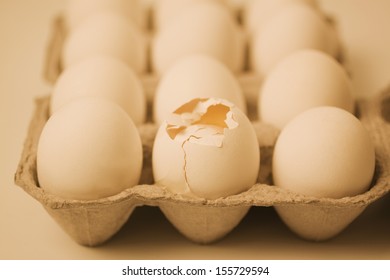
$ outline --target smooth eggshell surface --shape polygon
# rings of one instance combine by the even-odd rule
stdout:
[[[132,69],[125,63],[115,58],[99,56],[86,59],[65,69],[61,74],[55,84],[54,87],[50,105],[51,113],[55,112],[64,105],[82,97],[99,97],[108,99],[120,105],[128,114],[137,125],[143,123],[146,117],[146,99],[141,82]]]
[[[141,0],[74,0],[69,0],[65,11],[66,17],[66,23],[69,30],[73,30],[82,22],[87,18],[92,15],[96,13],[103,12],[112,12],[124,16],[132,21],[139,26],[145,27],[145,16]]]
[[[182,125],[168,120],[161,125],[155,138],[152,161],[153,165],[153,172],[156,183],[174,193],[211,199],[215,199],[243,192],[253,186],[256,182],[259,170],[260,158],[260,150],[255,131],[247,117],[234,105],[221,99],[194,99],[176,110],[170,117],[181,119]]]
[[[368,133],[359,120],[347,111],[334,107],[318,107],[303,112],[291,121],[282,131],[275,145],[273,159],[273,179],[275,185],[302,194],[315,197],[339,198],[357,195],[367,191],[370,186],[373,177],[375,166],[375,156],[374,147]]]
[[[171,20],[169,24],[157,32],[152,43],[152,66],[154,71],[160,76],[164,73],[178,60],[186,56],[193,54],[206,54],[215,57],[227,66],[232,72],[237,72],[241,70],[243,66],[243,59],[244,47],[243,38],[230,12],[219,5],[212,2],[202,1],[182,12],[180,15]]]
[[[227,4],[227,0],[160,0],[155,2],[153,6],[154,16],[154,27],[156,30],[161,29],[168,25],[170,21],[181,14],[186,9],[191,8],[191,5],[196,4],[202,1],[209,2],[207,1],[214,2],[224,5],[228,8]]]
[[[244,96],[240,86],[236,78],[226,66],[219,61],[212,57],[203,55],[191,55],[180,60],[171,67],[165,74],[160,81],[156,91],[154,102],[154,120],[157,124],[161,124],[171,112],[183,104],[195,98],[205,98],[212,97],[225,99],[233,103],[246,114],[246,104]]]
[[[317,4],[315,0],[248,0],[244,2],[244,17],[244,24],[246,28],[250,34],[254,34],[265,25],[268,20],[287,5],[296,3],[309,5],[314,8],[317,8]]]
[[[266,75],[279,61],[296,51],[302,49],[316,49],[334,55],[337,43],[333,41],[338,38],[330,32],[334,31],[320,14],[315,10],[307,5],[299,4],[290,4],[279,11],[267,22],[261,30],[254,35],[254,39],[251,43],[251,65],[255,71],[262,75]]]
[[[83,98],[68,104],[51,116],[44,127],[39,140],[37,152],[37,170],[39,185],[47,192],[66,199],[92,200],[111,196],[119,193],[123,190],[138,183],[141,173],[143,160],[141,139],[133,122],[121,107],[112,102],[97,98]]]
[[[293,118],[300,113],[310,108],[320,106],[333,106],[341,108],[353,113],[354,109],[354,98],[350,80],[344,68],[331,56],[319,51],[313,50],[301,50],[290,55],[277,64],[273,70],[267,75],[261,88],[259,93],[258,106],[259,119],[276,127],[281,129]]]
[[[143,73],[146,69],[146,42],[144,36],[139,28],[130,20],[120,15],[110,12],[101,12],[90,16],[85,20],[76,28],[69,33],[64,43],[61,62],[64,69],[73,64],[90,57],[98,55],[105,55],[114,57],[123,61],[133,68],[136,73]]]

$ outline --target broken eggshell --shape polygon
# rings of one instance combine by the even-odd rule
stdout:
[[[169,114],[181,105],[195,98],[207,98],[212,97],[225,99],[233,103],[237,106],[245,113],[247,112],[245,97],[238,81],[231,71],[221,62],[211,56],[200,54],[193,54],[179,60],[170,68],[162,78],[156,90],[154,98],[154,121],[159,125],[164,121]]]
[[[256,183],[260,164],[260,151],[258,141],[253,127],[246,115],[231,103],[223,99],[205,98],[206,99],[196,98],[184,104],[171,114],[168,118],[160,127],[155,139],[152,158],[153,172],[156,183],[174,193],[188,196],[192,196],[209,199],[215,199],[239,193],[247,190]]]

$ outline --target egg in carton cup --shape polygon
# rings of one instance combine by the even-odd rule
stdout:
[[[258,91],[261,85],[263,79],[263,75],[253,69],[253,62],[251,62],[249,47],[250,35],[245,31],[243,26],[239,26],[245,46],[243,57],[243,67],[241,72],[234,73],[245,95],[248,112],[247,112],[249,119],[254,120],[258,119],[257,105],[258,95]],[[66,26],[66,22],[63,14],[59,14],[53,21],[51,28],[51,36],[47,46],[45,65],[43,74],[46,81],[53,85],[64,69],[62,56],[64,45],[68,32]],[[148,46],[146,63],[148,64],[144,73],[140,73],[139,77],[142,82],[147,101],[148,111],[153,111],[153,106],[154,94],[159,82],[159,78],[157,74],[153,72],[151,64],[151,42],[154,31],[147,28],[145,31]],[[345,64],[345,59],[342,44],[335,28],[336,23],[333,18],[328,16],[327,19],[334,32],[335,37],[339,43],[337,54],[334,54],[337,60]],[[149,117],[148,121],[152,120]]]
[[[50,84],[54,84],[64,69],[63,63],[61,59],[65,40],[68,32],[66,26],[66,22],[62,13],[54,18],[51,28],[51,35],[47,47],[43,75],[46,81]],[[247,101],[247,106],[253,108],[247,112],[252,114],[249,118],[256,118],[256,108],[255,106],[257,98],[257,90],[260,86],[261,82],[261,78],[257,74],[244,70],[236,75],[237,78],[240,85],[247,94],[245,97]],[[154,95],[159,79],[159,77],[151,70],[150,59],[151,54],[150,45],[151,38],[153,31],[149,31],[145,30],[145,37],[149,47],[147,51],[148,55],[147,64],[145,72],[138,75],[143,85],[144,90],[148,103],[148,111],[152,110]]]
[[[157,131],[156,124],[149,122],[138,126],[143,146],[143,167],[139,185],[127,189],[115,195],[106,198],[91,200],[81,200],[67,199],[47,193],[39,185],[36,166],[37,146],[41,132],[49,116],[50,96],[37,98],[35,112],[31,121],[23,151],[14,181],[29,194],[41,203],[46,210],[69,235],[78,243],[89,246],[96,246],[110,239],[127,221],[137,206],[158,206],[170,222],[187,238],[198,243],[209,243],[220,239],[236,227],[252,206],[275,207],[280,216],[289,228],[303,238],[311,240],[325,240],[338,234],[356,218],[369,205],[389,192],[390,160],[390,148],[387,140],[390,134],[388,101],[389,97],[389,89],[372,101],[360,101],[357,105],[359,116],[374,142],[376,154],[375,174],[370,189],[366,192],[355,196],[339,198],[320,198],[295,193],[273,185],[271,174],[273,149],[279,133],[278,129],[256,120],[256,102],[261,80],[260,76],[248,71],[236,75],[248,102],[248,115],[256,131],[261,155],[260,170],[257,181],[249,190],[222,198],[210,199],[183,196],[169,191],[154,184],[152,168],[152,149]],[[60,59],[63,45],[66,35],[63,16],[54,20],[52,36],[48,47],[45,71],[45,77],[49,82],[54,83],[62,70]],[[158,78],[150,72],[140,76],[151,108]],[[149,109],[149,120],[151,114]]]
[[[129,188],[116,195],[96,200],[78,200],[66,199],[46,193],[40,186],[37,178],[36,161],[37,146],[40,134],[48,118],[49,96],[36,99],[36,109],[30,124],[22,155],[15,176],[15,182],[30,195],[41,203],[46,210],[69,235],[77,242],[84,245],[95,246],[109,240],[126,223],[134,209],[139,206],[158,206],[178,230],[190,240],[201,243],[207,243],[220,239],[236,227],[251,207],[276,207],[284,222],[301,237],[311,240],[322,240],[330,238],[338,234],[357,217],[369,205],[390,192],[390,148],[388,140],[390,135],[389,108],[390,88],[381,95],[372,101],[363,101],[359,103],[360,119],[369,132],[374,142],[376,154],[376,171],[370,188],[367,192],[354,196],[337,199],[329,198],[319,198],[297,194],[273,185],[270,180],[272,149],[277,137],[275,129],[259,122],[252,123],[258,134],[262,158],[258,182],[247,191],[223,198],[207,199],[188,197],[172,193],[158,186],[153,184],[151,161],[152,147],[157,128],[152,124],[146,124],[139,127],[144,151],[144,164],[140,185]]]
[[[252,48],[256,47],[255,39],[259,38],[257,45],[265,45],[267,38],[261,39],[259,35],[249,27],[250,23],[244,23],[246,15],[256,19],[256,14],[251,14],[242,7],[231,13],[238,35],[236,39],[241,46],[232,51],[230,46],[235,40],[231,38],[225,40],[225,46],[220,46],[215,50],[208,50],[209,54],[219,56],[218,53],[223,52],[229,53],[228,56],[238,56],[241,62],[237,62],[238,67],[229,67],[229,58],[219,58],[236,76],[244,92],[246,92],[247,106],[252,108],[248,111],[254,115],[249,115],[249,119],[255,119],[256,105],[258,94],[257,90],[260,86],[263,76],[267,73],[261,73],[261,65],[256,67],[256,57],[272,57],[275,61],[294,50],[305,45],[325,52],[334,57],[345,64],[342,42],[337,30],[337,25],[333,17],[322,13],[316,6],[319,15],[315,16],[311,9],[293,2],[315,2],[302,0],[303,1],[291,1],[289,11],[292,15],[290,21],[297,26],[294,27],[302,41],[290,43],[286,41],[269,42],[272,44],[277,44],[278,48],[268,46],[266,50],[259,50],[258,54],[254,54]],[[171,61],[187,55],[183,49],[189,49],[188,52],[198,52],[196,48],[205,49],[213,47],[200,45],[193,48],[191,44],[179,45],[178,34],[173,38],[163,38],[165,42],[159,43],[163,39],[155,40],[159,32],[155,26],[156,16],[156,7],[152,6],[145,11],[148,23],[145,28],[140,29],[143,33],[145,41],[145,65],[139,74],[149,101],[150,106],[157,84],[162,73],[158,69],[156,58],[162,60],[165,55],[172,56]],[[52,25],[51,37],[48,46],[45,64],[44,78],[53,85],[66,65],[63,52],[66,51],[65,42],[70,32],[67,26],[66,13],[62,13],[55,18]],[[278,33],[279,40],[288,40],[288,35],[278,27],[291,22],[279,22],[272,24],[268,33]],[[316,32],[324,35],[324,24],[319,23],[321,20],[320,16],[324,16],[330,36],[327,40],[318,39],[319,35],[313,36]],[[310,26],[317,26],[312,30],[298,25],[300,16],[305,17],[305,25]],[[197,1],[179,1],[173,0],[173,5],[185,6]],[[229,1],[221,0],[214,1],[200,1],[199,6],[216,2],[220,4]],[[199,33],[207,33],[207,28],[190,27]],[[270,8],[278,9],[283,1]],[[220,30],[220,33],[226,33],[226,30]],[[79,52],[73,48],[70,52]],[[329,47],[327,41],[333,42]],[[219,37],[213,32],[215,36],[221,39],[225,37]],[[72,56],[86,55],[82,53]],[[222,25],[219,21],[215,26]],[[198,39],[208,39],[200,36]],[[233,15],[240,15],[236,19]],[[193,10],[192,6],[187,10]],[[188,31],[183,34],[192,33]],[[222,16],[218,12],[216,15]],[[308,36],[304,36],[307,31]],[[81,44],[86,43],[81,40]],[[187,24],[186,20],[183,25]],[[211,17],[210,15],[205,21]]]

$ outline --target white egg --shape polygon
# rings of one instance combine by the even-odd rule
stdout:
[[[141,140],[137,129],[132,121],[121,107],[112,102],[103,99],[93,98],[83,98],[68,104],[51,116],[45,125],[40,136],[37,152],[37,170],[39,185],[47,192],[65,199],[72,199],[89,200],[102,198],[114,195],[129,187],[136,185],[139,180],[142,168],[143,157]]]
[[[318,106],[337,106],[350,112],[354,112],[354,97],[350,80],[344,68],[332,57],[322,52],[314,50],[301,50],[290,55],[278,63],[271,72],[267,75],[259,93],[258,106],[259,119],[264,122],[269,123],[280,129],[284,127],[290,120],[300,113],[310,108]]]
[[[243,12],[243,19],[245,27],[249,32],[250,34],[254,34],[260,29],[261,29],[268,20],[287,5],[296,3],[308,5],[314,8],[317,8],[316,0],[248,0],[244,1]]]
[[[202,1],[210,1],[225,5],[226,8],[228,8],[226,0],[160,0],[155,2],[154,9],[154,26],[156,30],[159,29],[164,28],[164,26],[167,26],[170,21],[182,13],[186,9],[191,8],[192,5],[198,3]]]
[[[103,12],[112,12],[126,17],[131,20],[136,24],[141,27],[145,27],[145,16],[142,4],[140,0],[73,0],[69,0],[65,12],[65,18],[68,29],[72,30],[88,17],[96,13]]]
[[[233,103],[246,114],[246,102],[241,88],[236,78],[226,66],[219,61],[212,57],[204,55],[191,55],[176,62],[165,74],[160,81],[157,88],[154,101],[154,120],[157,124],[161,124],[171,112],[183,104],[195,98],[207,98],[212,97],[225,99]]]
[[[132,69],[122,61],[112,57],[96,56],[84,60],[69,67],[63,71],[55,83],[50,104],[51,113],[55,112],[63,106],[73,101],[82,97],[99,97],[108,99],[120,105],[128,114],[137,125],[143,123],[146,117],[146,100],[141,82]]]
[[[261,30],[254,35],[254,39],[251,43],[251,65],[258,74],[265,75],[280,61],[287,56],[298,50],[311,48],[322,51],[329,54],[334,55],[338,42],[334,42],[337,37],[330,32],[334,31],[320,14],[310,7],[302,4],[290,4],[279,11],[268,21]]]
[[[275,185],[302,194],[315,197],[339,198],[361,194],[369,188],[373,177],[375,166],[375,154],[373,144],[368,133],[359,120],[347,111],[334,107],[315,107],[302,113],[292,120],[282,131],[276,143],[274,150],[272,171]]]
[[[166,26],[155,35],[152,45],[152,65],[153,69],[157,74],[161,75],[167,71],[176,61],[186,56],[193,54],[204,54],[212,56],[218,59],[234,72],[240,71],[243,66],[243,58],[244,48],[243,37],[238,28],[229,11],[214,3],[207,1],[201,1],[176,17]]]
[[[260,160],[260,150],[255,131],[247,117],[235,106],[226,100],[210,98],[211,99],[195,99],[181,106],[160,126],[154,142],[152,158],[153,173],[156,183],[172,192],[187,196],[194,196],[209,199],[215,199],[239,193],[245,191],[255,184],[258,176]]]
[[[90,57],[98,55],[103,55],[112,56],[125,62],[138,73],[143,73],[146,69],[146,42],[142,33],[133,22],[124,17],[114,13],[108,12],[103,12],[92,15],[85,20],[76,28],[69,33],[64,43],[62,54],[62,67],[66,68],[73,64]]]

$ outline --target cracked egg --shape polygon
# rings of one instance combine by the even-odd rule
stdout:
[[[152,161],[153,167],[153,173],[156,184],[178,194],[209,199],[215,199],[239,193],[247,190],[256,183],[260,165],[260,151],[258,141],[253,127],[249,120],[241,110],[231,103],[223,99],[209,98],[198,98],[187,102],[170,114],[160,127],[156,136],[154,144]]]

